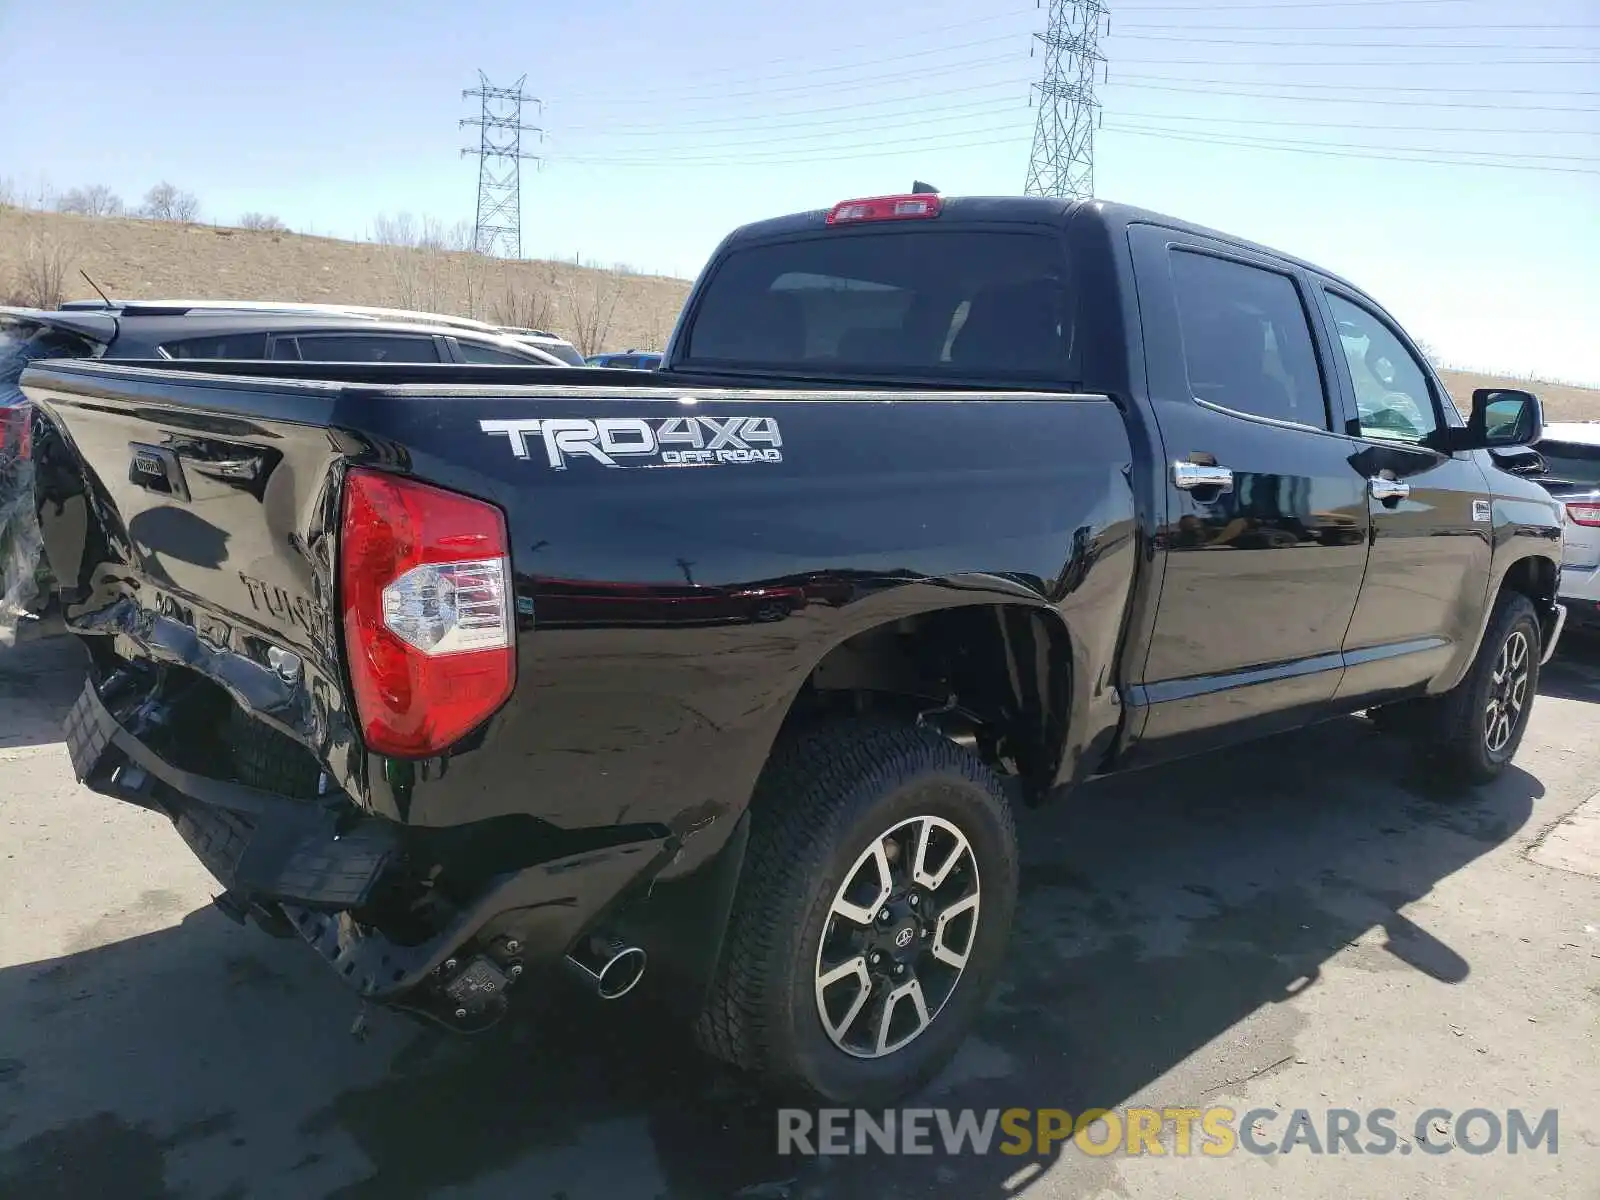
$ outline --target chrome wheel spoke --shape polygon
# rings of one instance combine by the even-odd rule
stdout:
[[[919,980],[914,978],[887,994],[879,1021],[874,1052],[875,1056],[881,1056],[906,1044],[923,1031],[932,1020]],[[890,1039],[894,1018],[903,1001],[910,1001],[916,1018],[916,1026],[908,1033],[891,1043]]]
[[[968,849],[966,839],[954,827],[933,818],[927,818],[922,821],[918,831],[913,866],[912,877],[915,883],[930,890],[937,890],[946,880]],[[928,862],[929,847],[936,830],[950,836],[951,844],[941,863],[934,869],[930,869]]]
[[[980,896],[976,891],[940,912],[932,939],[931,954],[936,960],[959,970],[965,967],[975,939]],[[946,941],[947,931],[952,920],[969,912],[973,913],[962,950],[957,950]]]
[[[878,838],[854,864],[831,908],[831,912],[862,926],[871,926],[878,911],[893,890],[893,878],[883,838]],[[846,900],[846,894],[861,873],[869,867],[875,871],[877,888],[872,901],[865,905]]]
[[[859,955],[818,976],[816,987],[819,1014],[831,1038],[837,1041],[844,1038],[871,997],[872,985],[865,958]],[[835,1022],[830,1017],[825,995],[831,988],[847,980],[855,980],[856,992],[845,1013]]]

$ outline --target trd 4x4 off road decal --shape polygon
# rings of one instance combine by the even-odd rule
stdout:
[[[736,416],[723,418],[700,416],[677,416],[664,418],[556,418],[529,420],[479,420],[483,433],[506,438],[516,458],[529,458],[532,439],[539,438],[550,468],[567,470],[569,458],[589,458],[609,468],[706,466],[733,463],[782,462],[782,439],[776,418]]]

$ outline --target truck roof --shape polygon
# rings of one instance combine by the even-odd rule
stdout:
[[[1004,196],[970,196],[966,197],[943,197],[939,223],[965,222],[1037,224],[1065,223],[1068,217],[1083,211],[1110,229],[1120,230],[1131,224],[1155,224],[1210,238],[1284,260],[1350,286],[1357,291],[1363,290],[1332,271],[1294,255],[1240,237],[1140,207],[1103,200],[1080,200],[1044,197]],[[724,251],[744,242],[773,239],[825,228],[829,209],[816,209],[750,223],[733,231],[722,244]]]

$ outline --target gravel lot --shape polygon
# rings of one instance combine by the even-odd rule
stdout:
[[[1600,647],[1574,642],[1549,670],[1517,766],[1493,787],[1469,794],[1441,788],[1403,750],[1353,718],[1196,761],[1092,785],[1064,807],[1024,817],[1024,899],[1007,974],[978,1032],[924,1105],[983,1108],[1160,1105],[1304,1108],[1396,1109],[1401,1140],[1394,1155],[1088,1156],[1072,1146],[1043,1158],[989,1156],[803,1160],[777,1156],[774,1112],[637,1009],[554,994],[480,1039],[451,1039],[379,1013],[364,1043],[347,1036],[356,1003],[307,949],[233,926],[208,904],[214,887],[163,819],[95,796],[75,784],[55,724],[80,685],[73,644],[50,638],[0,653],[0,1195],[23,1197],[513,1197],[524,1198],[953,1196],[968,1200],[1100,1197],[1600,1197]],[[1559,1153],[1411,1154],[1414,1115],[1429,1107],[1559,1110]]]

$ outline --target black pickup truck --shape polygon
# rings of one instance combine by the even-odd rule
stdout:
[[[470,1032],[568,969],[601,996],[681,1005],[707,1049],[778,1086],[848,1104],[913,1090],[945,1063],[974,1019],[1005,955],[1019,881],[1011,805],[1055,798],[1089,778],[1363,709],[1413,738],[1465,782],[1491,780],[1515,752],[1564,614],[1555,599],[1562,515],[1540,486],[1497,467],[1489,449],[1534,441],[1542,415],[1526,392],[1479,392],[1463,421],[1415,345],[1371,298],[1311,264],[1179,221],[1107,203],[914,195],[856,201],[741,228],[722,244],[690,296],[660,373],[448,365],[49,361],[28,368],[42,533],[70,621],[93,664],[67,733],[76,772],[97,791],[165,813],[222,885],[225,913],[312,945],[359,994]]]

